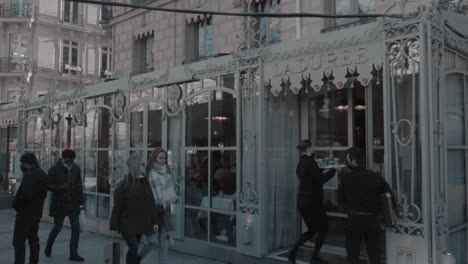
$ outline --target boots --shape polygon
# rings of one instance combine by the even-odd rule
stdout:
[[[322,259],[318,257],[313,258],[315,257],[311,258],[310,263],[311,264],[328,264],[328,261]]]
[[[50,257],[52,252],[52,245],[49,243],[47,243],[47,244],[44,251],[45,256]]]
[[[84,262],[85,259],[80,256],[76,253],[71,253],[73,254],[70,254],[69,260],[71,261],[80,262]]]

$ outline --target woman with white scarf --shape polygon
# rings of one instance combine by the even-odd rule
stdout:
[[[168,243],[173,240],[168,233],[168,232],[172,231],[171,218],[171,205],[177,201],[177,196],[174,183],[167,160],[168,160],[168,154],[164,149],[158,148],[151,153],[148,159],[146,170],[156,205],[156,206],[160,208],[162,221],[157,233],[146,237],[146,243],[139,254],[142,257],[148,254],[157,243],[159,243],[159,260],[158,264],[168,264]]]

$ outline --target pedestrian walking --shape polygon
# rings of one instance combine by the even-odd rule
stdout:
[[[320,250],[325,241],[328,230],[328,221],[325,209],[323,205],[323,185],[335,175],[336,169],[331,169],[325,171],[319,168],[317,163],[314,158],[312,143],[308,140],[302,140],[297,147],[300,154],[299,162],[296,169],[296,173],[299,180],[299,192],[297,196],[297,207],[307,227],[307,231],[303,233],[289,252],[288,260],[290,264],[296,263],[296,254],[300,247],[307,241],[315,237],[315,245],[312,257],[309,262],[312,264],[326,264],[327,262],[319,257]]]
[[[142,258],[138,253],[138,248],[143,234],[148,235],[158,232],[160,221],[160,215],[161,211],[156,206],[148,178],[145,172],[145,167],[142,163],[141,157],[137,155],[132,155],[127,161],[128,171],[127,178],[118,186],[114,194],[114,208],[113,206],[110,222],[110,230],[120,232],[128,246],[128,251],[126,255],[126,264],[139,264]]]
[[[158,232],[150,236],[146,236],[146,243],[140,252],[142,258],[148,254],[152,248],[159,244],[159,260],[158,264],[168,264],[168,248],[173,240],[169,233],[172,229],[171,218],[171,207],[177,200],[174,181],[168,163],[168,153],[163,149],[159,148],[152,151],[151,155],[149,156],[148,163],[146,167],[146,172],[148,175],[150,184],[157,208],[160,208],[161,212],[161,222]]]
[[[20,186],[13,200],[13,207],[16,212],[16,217],[13,236],[13,244],[15,252],[15,264],[25,264],[25,246],[26,240],[28,240],[30,251],[29,264],[37,264],[39,261],[39,255],[40,247],[38,233],[39,224],[43,211],[43,205],[47,192],[47,175],[39,166],[36,156],[32,153],[26,153],[20,157],[20,166],[23,176]]]
[[[359,264],[361,242],[364,240],[367,250],[369,260],[369,264],[380,264],[380,258],[381,242],[383,230],[380,224],[379,213],[381,209],[381,201],[382,194],[391,193],[390,187],[382,176],[365,168],[365,164],[364,151],[358,148],[350,148],[347,152],[347,164],[350,171],[344,174],[341,179],[338,190],[338,194],[339,202],[343,204],[348,213],[348,219],[346,236],[347,259],[349,264]]]
[[[71,227],[71,235],[69,247],[70,254],[68,259],[72,261],[82,262],[85,260],[78,253],[78,249],[80,232],[79,219],[80,211],[84,209],[84,198],[81,175],[81,171],[78,165],[74,163],[76,155],[74,151],[70,149],[65,149],[62,153],[62,159],[52,166],[48,173],[49,182],[48,186],[52,194],[52,201],[50,211],[50,216],[54,218],[54,226],[49,235],[44,253],[47,257],[51,256],[54,242],[62,228],[65,217],[68,217]]]

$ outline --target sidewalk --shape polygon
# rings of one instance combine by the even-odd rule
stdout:
[[[39,263],[44,264],[54,264],[77,263],[68,261],[68,246],[70,235],[70,229],[66,227],[63,228],[54,245],[52,257],[44,257],[43,250],[48,234],[52,227],[52,224],[41,222],[39,230],[39,235],[41,243],[41,250]],[[14,260],[14,250],[12,244],[12,240],[15,217],[15,212],[11,209],[0,210],[0,264],[12,264]],[[81,236],[80,241],[79,254],[87,260],[83,263],[96,264],[104,263],[104,247],[112,242],[111,238],[101,235],[89,233]],[[223,263],[176,252],[170,250],[169,257],[171,264],[223,264]],[[155,263],[157,255],[153,250],[141,264],[151,264]],[[28,261],[28,252],[25,257]],[[124,241],[120,242],[125,246]],[[126,246],[123,251],[126,253]],[[29,249],[27,245],[27,253]]]

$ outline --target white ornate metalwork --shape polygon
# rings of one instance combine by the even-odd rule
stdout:
[[[250,182],[246,182],[245,186],[241,192],[240,195],[240,210],[242,213],[255,214],[259,214],[259,203],[258,194]]]
[[[113,104],[113,111],[114,117],[116,121],[121,121],[125,118],[126,106],[126,98],[124,93],[120,92],[115,95],[115,96]]]
[[[80,101],[76,101],[73,106],[73,113],[72,126],[81,126],[83,125],[86,118],[86,114],[84,112],[84,102]]]

